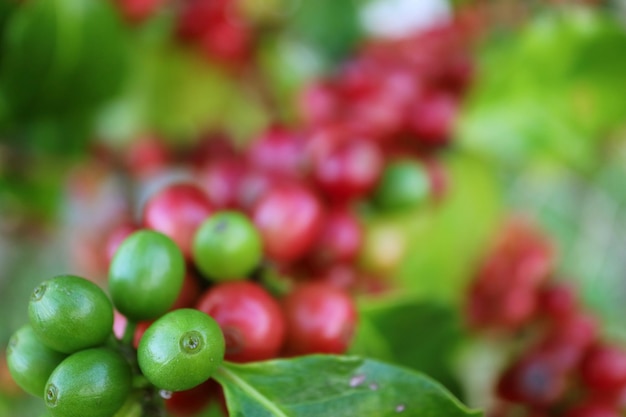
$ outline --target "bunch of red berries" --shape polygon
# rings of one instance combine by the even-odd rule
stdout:
[[[517,219],[507,225],[480,268],[478,274],[469,291],[468,314],[472,325],[479,329],[513,333],[521,349],[501,375],[495,391],[500,402],[490,415],[494,417],[619,417],[623,406],[626,386],[626,351],[602,339],[598,332],[596,320],[582,309],[575,290],[569,285],[549,280],[554,276],[554,252],[548,238],[529,223]]]
[[[131,23],[138,24],[152,17],[161,10],[166,9],[174,14],[175,25],[174,36],[182,43],[193,47],[209,58],[217,62],[228,65],[240,66],[249,61],[252,55],[254,44],[255,30],[252,24],[244,17],[237,0],[184,0],[180,1],[162,0],[115,0],[118,8],[124,17]]]

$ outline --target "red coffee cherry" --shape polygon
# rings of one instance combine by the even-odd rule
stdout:
[[[215,319],[224,334],[226,342],[226,350],[225,359],[237,362],[247,362],[264,360],[276,357],[282,348],[285,336],[285,319],[278,303],[272,296],[259,285],[248,281],[238,281],[220,283],[208,289],[201,297],[197,304],[197,309],[206,313]]]
[[[280,126],[272,126],[251,144],[247,152],[247,160],[250,166],[257,169],[281,175],[286,175],[292,177],[298,177],[302,174],[304,159],[304,148],[305,144],[302,136],[297,133]]]
[[[513,363],[502,375],[497,386],[497,392],[500,397],[508,401],[521,403],[533,406],[541,407],[554,404],[564,394],[566,387],[566,376],[553,361],[550,356],[539,353],[531,353]]]
[[[194,234],[201,223],[213,213],[213,206],[204,192],[194,184],[184,183],[178,183],[166,187],[155,194],[147,203],[143,212],[143,222],[146,227],[156,230],[170,237],[179,247],[187,259],[191,259],[191,251]]]
[[[222,388],[214,379],[210,379],[205,382],[189,390],[183,391],[173,392],[171,397],[165,400],[165,407],[169,414],[175,417],[191,417],[197,415],[211,403],[216,401],[220,406],[224,415],[228,415]]]
[[[290,355],[300,355],[318,353],[340,354],[346,351],[352,339],[357,322],[358,316],[355,305],[351,297],[345,292],[326,284],[318,283],[306,283],[297,287],[283,299],[283,308],[287,322],[287,330],[286,353]]]
[[[351,211],[346,208],[334,208],[328,212],[325,217],[319,237],[312,251],[313,261],[325,265],[333,263],[342,262],[348,263],[354,261],[361,247],[363,240],[363,231],[360,223],[356,215]]]
[[[623,416],[616,407],[608,404],[597,403],[591,402],[593,403],[585,403],[578,405],[571,409],[566,412],[562,417],[618,417]]]
[[[584,382],[590,389],[600,391],[614,391],[626,387],[626,352],[613,346],[601,345],[592,347],[583,360],[581,367],[581,377]]]
[[[293,184],[289,185],[278,186],[270,190],[259,199],[252,212],[252,217],[262,236],[266,255],[276,261],[283,262],[289,262],[301,258],[312,246],[315,242],[323,221],[322,207],[317,197],[308,189],[300,185]]]

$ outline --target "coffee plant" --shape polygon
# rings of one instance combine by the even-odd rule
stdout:
[[[330,1],[246,0],[8,0],[0,5],[0,154],[1,227],[15,247],[0,257],[0,287],[7,324],[0,334],[6,350],[0,365],[0,415],[70,417],[216,417],[227,416],[620,417],[626,407],[626,334],[620,326],[626,287],[613,278],[626,268],[618,252],[602,258],[612,273],[611,286],[594,285],[606,276],[582,267],[610,250],[597,242],[598,229],[617,236],[622,225],[623,166],[626,29],[617,18],[619,4],[492,4],[485,2]],[[37,255],[46,252],[48,267]]]

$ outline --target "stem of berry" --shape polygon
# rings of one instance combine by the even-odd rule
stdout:
[[[121,340],[122,344],[126,346],[132,346],[134,335],[137,327],[137,323],[129,320],[125,328],[124,333]]]

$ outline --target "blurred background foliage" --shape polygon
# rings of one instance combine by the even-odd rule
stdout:
[[[487,13],[489,20],[475,54],[479,63],[478,77],[458,122],[456,147],[445,157],[454,187],[443,204],[407,214],[369,218],[363,264],[375,273],[389,275],[402,294],[379,300],[361,299],[363,323],[352,351],[417,368],[429,373],[459,395],[463,395],[458,352],[469,340],[458,305],[476,264],[506,211],[515,210],[533,215],[557,240],[562,278],[577,281],[585,302],[604,319],[606,334],[626,340],[625,312],[626,230],[626,34],[620,1],[597,6],[565,5],[560,2],[507,2],[431,1],[430,17],[442,18],[455,6],[465,13]],[[90,161],[99,142],[121,151],[135,138],[151,131],[184,148],[206,132],[221,129],[243,143],[274,121],[296,123],[295,96],[305,82],[332,70],[354,52],[363,39],[402,26],[392,22],[403,2],[394,0],[335,1],[331,0],[240,0],[243,10],[261,27],[251,66],[233,71],[172,42],[172,15],[167,9],[138,27],[126,25],[112,2],[84,0],[4,0],[0,2],[0,340],[2,346],[26,315],[18,314],[35,282],[72,270],[72,232],[67,228],[95,221],[87,212],[102,202],[103,194],[86,206],[72,204],[68,176],[81,162]],[[22,397],[7,389],[0,393],[0,415],[34,415]],[[428,24],[426,5],[408,25]],[[0,388],[8,386],[5,369],[0,368]],[[404,346],[420,345],[420,349],[407,351]]]

